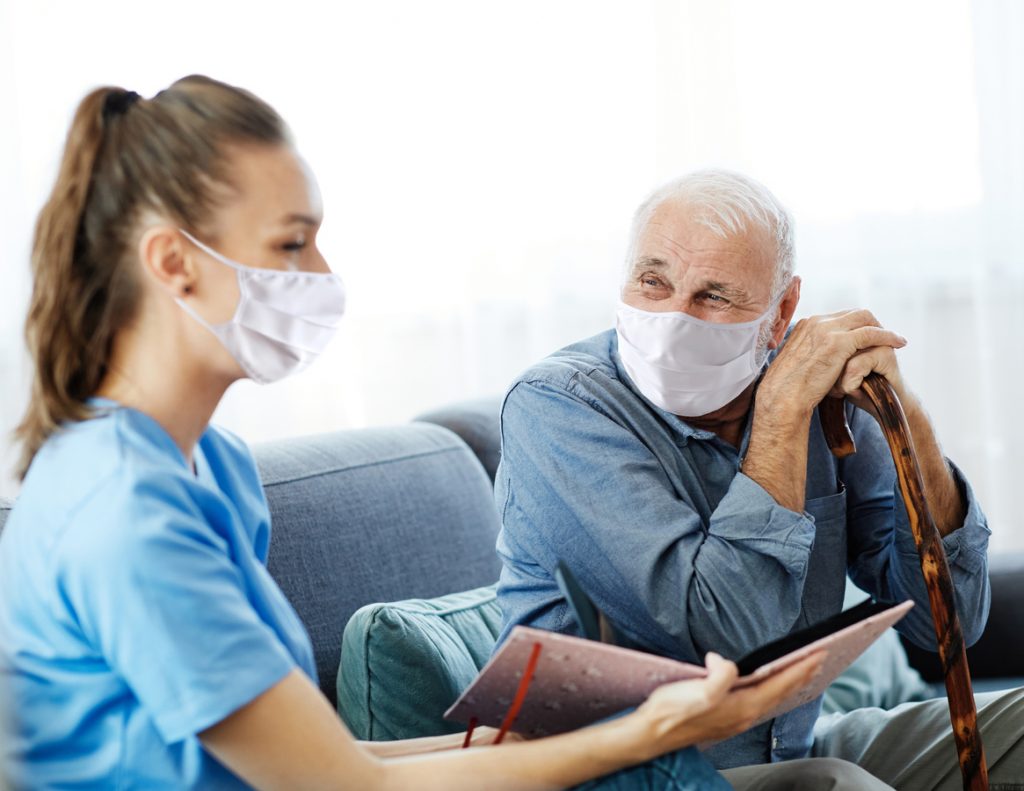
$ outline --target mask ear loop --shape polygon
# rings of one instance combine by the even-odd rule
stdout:
[[[542,647],[541,643],[534,643],[532,650],[513,700],[500,727],[499,732],[492,745],[500,745],[517,718],[525,699],[537,667]],[[470,746],[473,732],[478,724],[478,719],[474,716],[470,721],[461,749],[466,749]]]

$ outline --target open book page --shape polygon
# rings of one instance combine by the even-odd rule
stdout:
[[[703,667],[599,642],[526,627],[516,627],[504,645],[446,713],[448,720],[499,727],[509,710],[535,647],[540,646],[533,674],[512,730],[531,737],[550,735],[580,728],[641,704],[656,687],[669,682],[703,677],[707,673]],[[807,643],[737,679],[736,688],[757,683],[821,648],[828,652],[821,671],[810,685],[795,693],[761,721],[768,720],[817,697],[851,663],[886,630],[906,614],[914,603],[908,600]]]

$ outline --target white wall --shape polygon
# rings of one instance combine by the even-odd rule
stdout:
[[[327,213],[322,248],[349,285],[352,306],[341,337],[323,361],[295,380],[264,389],[242,382],[230,392],[217,417],[251,440],[408,419],[421,410],[463,397],[499,393],[517,371],[560,345],[609,326],[630,212],[650,187],[695,166],[726,165],[749,171],[778,192],[797,214],[799,270],[804,277],[804,313],[865,305],[912,340],[902,356],[907,375],[933,412],[948,451],[969,471],[993,520],[995,547],[1024,547],[1024,527],[1012,503],[1013,471],[1024,468],[1024,437],[1012,411],[1022,380],[1019,348],[1024,271],[1017,210],[1024,209],[1024,166],[1017,141],[1000,130],[1021,128],[1020,19],[1012,3],[929,0],[844,4],[794,0],[646,0],[642,2],[364,2],[216,3],[181,0],[172,7],[107,0],[89,3],[0,0],[0,256],[5,306],[0,315],[0,430],[9,431],[25,403],[27,376],[20,338],[27,287],[27,251],[33,218],[50,185],[63,134],[76,101],[93,85],[113,82],[149,95],[186,73],[201,72],[246,86],[272,102],[288,119],[321,182]],[[0,496],[17,491],[8,476],[0,480]],[[0,462],[14,458],[5,441]]]

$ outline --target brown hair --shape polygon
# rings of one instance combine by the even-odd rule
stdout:
[[[37,219],[31,257],[33,289],[24,332],[34,368],[30,404],[15,434],[24,447],[18,473],[22,478],[41,445],[62,423],[90,418],[86,400],[95,394],[105,376],[115,334],[133,320],[140,296],[135,255],[139,218],[153,211],[188,229],[202,229],[223,192],[216,187],[230,184],[225,146],[233,143],[282,144],[290,139],[284,122],[269,105],[248,92],[197,74],[181,79],[148,101],[120,88],[106,87],[90,92],[76,109],[53,190]]]

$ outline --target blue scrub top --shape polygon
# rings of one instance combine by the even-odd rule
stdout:
[[[194,452],[194,472],[168,434],[151,417],[108,401],[93,401],[98,417],[67,426],[48,440],[35,459],[0,540],[0,684],[9,719],[0,743],[14,788],[229,788],[246,786],[204,751],[196,735],[262,694],[296,667],[317,680],[312,648],[302,624],[265,567],[270,538],[269,513],[252,456],[242,441],[222,429],[208,428]]]

